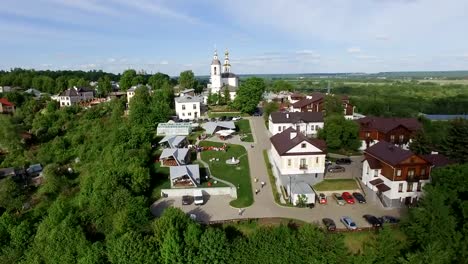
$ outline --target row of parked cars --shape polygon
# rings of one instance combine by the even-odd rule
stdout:
[[[242,119],[242,117],[240,116],[233,116],[235,117],[229,116],[220,116],[222,117],[212,118],[199,118],[195,120],[186,119],[182,119],[174,118],[174,121],[178,123],[187,122],[197,123],[201,122],[205,122],[226,121],[237,121]]]
[[[361,193],[357,192],[355,192],[351,194],[348,192],[344,192],[341,194],[337,193],[333,193],[332,195],[338,205],[353,204],[357,202],[363,204],[361,203],[366,203],[366,199],[365,198]],[[319,204],[327,204],[328,202],[327,196],[323,193],[319,193],[318,196],[318,200]]]
[[[362,217],[373,227],[378,228],[382,228],[384,223],[395,224],[399,222],[399,219],[395,217],[387,215],[381,217],[377,217],[369,214],[366,214]],[[358,227],[354,220],[350,217],[348,216],[344,216],[340,218],[340,222],[342,222],[345,227],[349,230],[354,230],[358,229]],[[337,227],[334,220],[329,218],[323,218],[322,221],[328,231],[335,231]]]

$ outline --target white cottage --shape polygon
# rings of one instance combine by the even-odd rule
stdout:
[[[59,102],[61,107],[74,105],[84,101],[92,100],[94,97],[94,91],[83,87],[75,87],[71,88],[70,88],[66,90],[59,94],[56,98]]]
[[[287,128],[287,129],[271,137],[270,140],[272,144],[271,153],[271,160],[282,184],[282,185],[286,186],[293,182],[306,182],[312,185],[322,181],[325,168],[326,145],[323,140],[308,138],[293,128]]]
[[[316,136],[319,129],[323,129],[324,123],[323,116],[323,112],[275,112],[270,114],[269,119],[269,130],[272,135],[280,133],[288,128],[293,128],[298,131],[307,136]]]
[[[187,119],[192,120],[200,118],[200,117],[202,113],[202,108],[204,99],[203,96],[199,95],[200,96],[183,95],[175,98],[175,107],[176,113],[179,119]]]

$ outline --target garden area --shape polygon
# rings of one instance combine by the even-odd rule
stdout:
[[[201,154],[202,160],[209,164],[211,173],[215,177],[229,182],[238,188],[237,192],[238,198],[230,203],[231,206],[240,208],[250,206],[253,202],[253,198],[247,152],[243,146],[238,145],[228,144],[227,151],[203,151]],[[223,143],[212,142],[208,141],[202,141],[199,146],[206,147],[210,146],[217,147],[222,147]],[[229,165],[224,162],[233,157],[240,160],[239,165]],[[209,161],[214,158],[220,161]]]
[[[251,130],[250,123],[248,119],[243,119],[241,120],[240,120],[235,123],[238,129],[238,132],[240,136],[242,141],[247,142],[254,142],[253,137]]]
[[[345,190],[352,190],[359,189],[358,184],[357,186],[356,180],[352,179],[326,179],[319,183],[314,186],[313,186],[316,191],[326,191]]]

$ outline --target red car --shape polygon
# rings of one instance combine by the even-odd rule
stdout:
[[[323,193],[319,193],[318,197],[319,203],[320,204],[327,204],[327,198],[325,194]]]
[[[343,192],[342,194],[342,198],[349,204],[354,204],[355,202],[355,201],[352,195],[348,192]]]

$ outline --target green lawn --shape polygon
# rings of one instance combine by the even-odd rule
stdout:
[[[253,202],[253,198],[249,166],[247,153],[244,147],[239,145],[229,144],[227,152],[219,151],[203,151],[201,154],[202,159],[209,164],[212,175],[216,177],[227,181],[239,187],[237,191],[238,198],[230,203],[231,206],[240,208],[250,206]],[[240,158],[240,162],[238,166],[228,165],[224,162],[231,157]],[[208,141],[203,141],[199,143],[202,146],[208,146],[221,147],[223,143],[212,142]],[[219,161],[210,162],[210,158],[218,158]]]
[[[250,126],[250,123],[248,119],[243,119],[236,122],[236,126],[238,127],[239,131],[239,135],[245,135],[245,137],[241,139],[243,140],[241,141],[248,142],[254,142]]]
[[[376,235],[375,231],[370,231],[366,232],[365,231],[361,232],[345,232],[341,233],[343,236],[343,240],[345,244],[349,251],[353,254],[358,254],[362,253],[364,243],[372,240]],[[406,237],[404,233],[397,227],[394,227],[391,229],[394,233],[396,238],[401,241],[405,241]],[[392,228],[390,227],[384,227],[387,228]]]
[[[357,184],[355,180],[353,179],[329,179],[321,182],[315,185],[314,184],[314,189],[318,191],[325,191],[344,190],[350,190],[359,189]]]
[[[272,169],[272,165],[269,160],[267,150],[263,150],[263,152],[265,164],[266,165],[269,177],[270,183],[275,201],[278,204],[280,204],[280,195],[278,192],[276,185],[276,179],[273,174]]]

